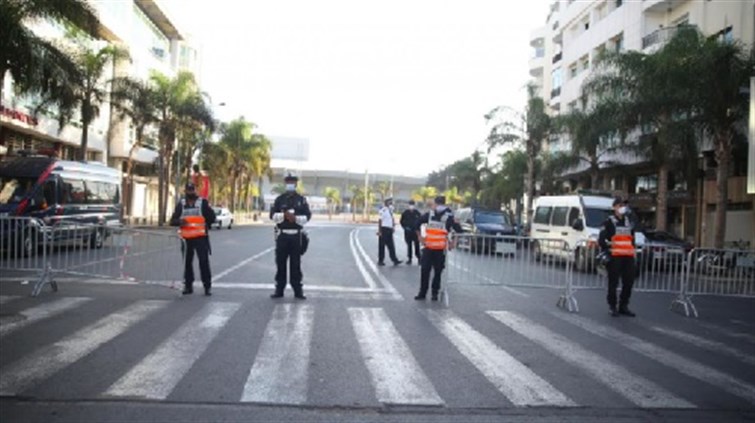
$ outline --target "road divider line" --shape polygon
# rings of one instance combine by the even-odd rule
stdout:
[[[276,306],[265,331],[264,336],[244,387],[241,402],[251,402],[285,404],[303,404],[307,397],[308,372],[314,312],[312,306],[296,304],[282,304]]]
[[[411,351],[398,332],[383,309],[379,308],[347,308],[363,358],[370,373],[378,401],[385,404],[418,405],[440,405],[444,403],[414,357]]]
[[[212,280],[213,282],[217,281],[227,275],[238,269],[255,260],[275,250],[275,247],[271,247],[246,259],[229,268],[218,274],[214,276]]]
[[[308,291],[321,291],[328,292],[351,293],[378,293],[387,294],[391,292],[387,289],[377,288],[353,287],[342,286],[320,285],[313,285],[303,284],[304,288]],[[270,289],[275,285],[271,283],[246,283],[221,282],[212,284],[212,288],[230,288],[253,289],[259,289],[263,290]]]
[[[742,362],[751,366],[755,366],[755,357],[749,354],[744,353],[721,342],[706,339],[699,336],[676,330],[657,326],[650,327],[650,329],[663,335],[668,336],[702,349],[717,353],[728,355]]]
[[[355,235],[355,240],[356,246],[360,254],[366,263],[377,277],[386,289],[387,289],[398,299],[403,299],[403,297],[383,274],[379,272],[376,265],[372,260],[367,254],[362,246],[361,242],[359,240],[358,236],[361,231],[362,230],[358,229]]]
[[[615,329],[597,324],[585,318],[563,313],[551,313],[555,316],[585,330],[590,333],[617,343],[635,352],[650,358],[687,376],[696,379],[747,400],[750,404],[755,404],[755,387],[706,365],[692,360],[631,335],[622,332]]]
[[[610,389],[615,391],[637,406],[644,408],[695,408],[694,405],[674,395],[652,382],[640,376],[633,374],[624,368],[594,353],[558,334],[530,320],[511,312],[503,311],[487,311],[489,315],[514,331],[537,344],[554,355],[572,365],[580,368],[605,385]]]
[[[143,300],[132,304],[101,319],[94,323],[83,328],[71,335],[38,350],[5,367],[0,370],[0,395],[9,396],[15,395],[34,385],[71,364],[83,358],[102,345],[110,341],[137,323],[145,319],[171,302],[156,300]]]
[[[489,339],[477,331],[449,310],[436,311],[432,310],[426,310],[426,314],[430,321],[457,349],[464,356],[511,402],[517,407],[546,406],[571,407],[576,405],[573,401]]]
[[[357,253],[356,243],[356,239],[357,229],[353,229],[350,233],[349,237],[350,241],[350,249],[359,270],[362,275],[364,280],[369,288],[370,289],[377,289],[377,285],[375,281],[366,269],[364,265],[360,259]]]
[[[14,331],[39,321],[59,314],[77,307],[90,300],[90,298],[80,297],[66,297],[44,303],[22,311],[20,315],[25,319],[7,322],[0,321],[0,337],[5,336]]]
[[[162,400],[167,398],[179,382],[201,356],[226,323],[240,307],[241,303],[213,302],[206,305],[194,316],[180,327],[176,332],[163,342],[150,354],[117,381],[105,392],[105,396],[124,397],[133,397]]]

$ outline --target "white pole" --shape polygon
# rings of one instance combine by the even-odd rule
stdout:
[[[750,82],[750,97],[749,120],[749,147],[748,166],[747,189],[747,194],[755,194],[755,77],[751,77]]]
[[[369,170],[365,169],[365,174],[364,195],[364,208],[363,212],[364,220],[367,221],[368,217],[368,213],[369,195],[368,191],[369,189],[368,184],[369,186],[369,180],[368,171]]]

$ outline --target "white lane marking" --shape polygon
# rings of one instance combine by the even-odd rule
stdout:
[[[563,360],[583,370],[639,407],[648,408],[695,408],[694,405],[674,395],[652,382],[640,376],[634,375],[626,369],[590,351],[560,335],[534,322],[510,312],[504,311],[487,311],[489,315],[521,335],[529,339]]]
[[[170,301],[152,300],[139,301],[113,313],[53,344],[42,348],[3,368],[0,380],[0,395],[12,396],[28,388],[88,355],[97,348],[113,339],[131,327],[167,305]]]
[[[652,359],[664,365],[672,368],[688,376],[702,381],[746,400],[751,403],[755,403],[755,387],[713,368],[692,360],[643,340],[610,327],[605,327],[592,322],[585,318],[559,313],[552,313],[554,316],[573,324],[593,334],[615,342],[629,349]]]
[[[710,323],[706,322],[699,321],[695,321],[697,325],[717,333],[725,335],[725,336],[740,339],[747,341],[751,343],[755,343],[755,336],[748,333],[744,333],[736,331],[732,331],[725,327]]]
[[[486,378],[516,406],[577,406],[573,401],[523,364],[448,310],[439,311],[427,310],[427,316],[431,322]]]
[[[269,248],[246,259],[229,268],[218,274],[213,277],[212,281],[214,282],[231,273],[242,267],[247,264],[275,250],[274,246]]]
[[[732,357],[751,366],[755,366],[755,357],[749,354],[744,353],[721,342],[706,339],[699,336],[672,329],[655,326],[650,329],[661,334],[672,337],[695,346],[699,348],[708,350],[715,353],[721,353]]]
[[[489,284],[499,287],[502,289],[515,295],[517,295],[523,298],[528,298],[531,296],[528,294],[523,292],[505,285],[490,278],[485,276],[477,275],[473,275],[483,280]],[[451,265],[462,271],[466,273],[471,273],[469,269],[461,266],[454,261],[451,261]]]
[[[372,260],[367,254],[361,244],[358,237],[359,233],[362,231],[358,229],[354,239],[358,250],[365,262],[371,269],[386,289],[393,293],[397,299],[403,299],[403,297],[383,274],[379,272],[376,265]]]
[[[0,320],[0,337],[5,336],[14,331],[36,322],[56,315],[77,307],[90,300],[90,298],[78,297],[65,297],[54,301],[46,302],[23,311],[20,313],[26,319],[4,323]]]
[[[20,298],[19,296],[12,296],[0,295],[0,305],[2,305]]]
[[[350,249],[359,270],[362,275],[365,282],[370,289],[377,289],[377,285],[375,281],[371,276],[364,266],[357,253],[355,238],[357,233],[357,229],[355,229],[350,232],[349,238],[350,240]]]
[[[329,285],[313,285],[303,284],[305,290],[309,292],[312,291],[333,292],[344,293],[373,293],[390,294],[389,290],[378,288],[353,287]],[[268,290],[274,287],[274,283],[249,283],[239,282],[237,283],[229,282],[212,283],[212,288],[231,288]]]
[[[165,399],[204,352],[211,342],[234,314],[240,307],[240,303],[214,302],[205,305],[201,310],[127,373],[118,380],[105,392],[105,396],[136,397],[154,399]]]
[[[308,305],[283,304],[275,307],[271,319],[267,325],[263,339],[245,385],[241,398],[241,402],[253,402],[287,404],[301,404],[306,401],[311,337],[313,325],[313,308]]]
[[[380,308],[349,308],[348,311],[362,355],[372,378],[378,401],[385,404],[440,405],[444,403],[435,390],[431,382],[423,372],[409,348],[391,322],[384,310]]]

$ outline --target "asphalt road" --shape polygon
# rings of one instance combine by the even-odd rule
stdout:
[[[622,421],[755,421],[755,300],[720,297],[697,297],[698,320],[668,311],[673,294],[637,292],[632,301],[637,318],[610,318],[601,289],[578,291],[580,313],[569,313],[554,306],[561,291],[542,286],[560,284],[566,271],[562,266],[532,263],[523,258],[487,257],[458,252],[449,268],[449,303],[413,300],[419,284],[419,266],[376,267],[377,241],[373,227],[318,223],[311,228],[312,243],[303,263],[307,301],[295,301],[289,288],[283,300],[270,300],[274,270],[271,228],[255,225],[211,232],[214,296],[179,296],[180,254],[161,241],[112,243],[95,255],[86,250],[52,253],[67,261],[70,271],[56,276],[60,290],[28,298],[30,273],[3,271],[0,280],[0,421],[387,421],[562,421],[585,422]],[[119,276],[124,272],[149,283],[113,283],[100,276]],[[405,259],[404,243],[397,234],[399,257]],[[132,249],[127,260],[119,260],[126,243]]]

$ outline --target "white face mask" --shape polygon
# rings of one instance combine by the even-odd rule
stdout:
[[[438,212],[443,212],[446,208],[446,206],[444,205],[437,205],[435,209],[437,213]]]
[[[623,206],[618,209],[618,213],[623,216],[624,215],[625,215],[627,211],[627,207]]]
[[[415,208],[415,206],[413,205],[409,205],[409,210],[414,210]]]
[[[296,184],[286,184],[286,191],[287,191],[291,192],[296,190]]]

